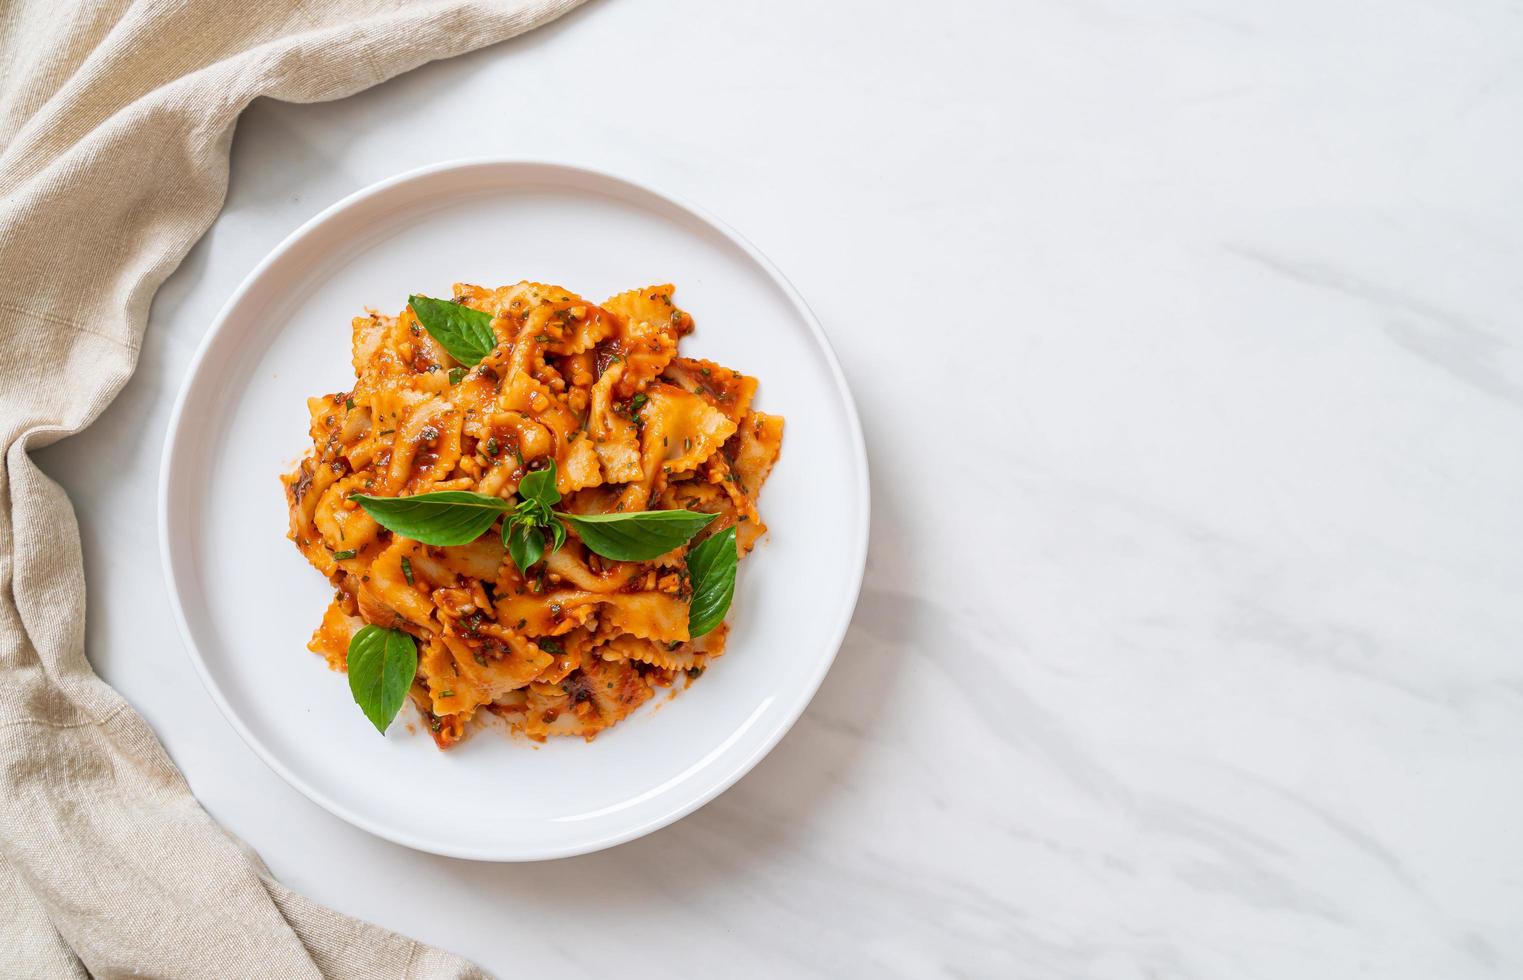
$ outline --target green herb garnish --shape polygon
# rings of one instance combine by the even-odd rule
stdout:
[[[403,631],[367,625],[355,633],[349,644],[347,658],[349,686],[355,701],[369,720],[383,735],[405,700],[417,670],[417,653],[415,641]]]
[[[457,366],[449,370],[447,377],[450,385],[458,385],[463,379],[466,372],[465,368]]]
[[[589,549],[602,556],[620,561],[647,561],[661,556],[684,544],[710,523],[718,515],[682,510],[658,510],[592,515],[559,514]]]
[[[410,560],[406,555],[400,559],[400,563],[405,579],[409,585],[415,585],[415,580],[413,570]]]
[[[445,546],[466,544],[481,536],[511,504],[497,497],[470,491],[440,491],[404,497],[382,497],[360,494],[350,496],[377,522],[393,532],[429,545]]]
[[[521,572],[525,572],[542,558],[547,546],[551,545],[553,550],[558,550],[564,542],[565,530],[552,507],[562,499],[556,487],[556,469],[553,460],[547,468],[525,474],[518,486],[519,503],[503,522],[503,537],[510,556]],[[550,532],[553,542],[546,542],[546,531]]]
[[[505,528],[526,526],[549,530],[553,539],[549,550],[558,550],[564,542],[567,528],[575,532],[589,550],[605,558],[618,561],[644,561],[654,559],[684,544],[712,521],[716,515],[680,510],[668,510],[592,515],[575,515],[551,509],[562,498],[555,486],[555,467],[553,462],[546,469],[530,473],[521,481],[518,491],[523,500],[505,523]]]
[[[689,612],[689,632],[693,639],[710,632],[722,622],[732,601],[738,560],[736,529],[733,525],[724,531],[711,536],[691,551],[687,557],[687,565],[693,592]]]
[[[713,520],[716,515],[685,510],[664,510],[588,515],[575,515],[553,509],[562,499],[556,487],[556,467],[552,460],[546,468],[525,474],[518,487],[519,501],[515,506],[498,497],[467,491],[439,491],[407,497],[379,497],[353,493],[350,498],[358,502],[373,519],[392,532],[428,545],[447,546],[467,544],[482,535],[502,516],[502,537],[511,558],[521,573],[564,544],[569,527],[595,555],[617,561],[650,561],[686,543]]]
[[[511,518],[504,526],[505,545],[514,563],[521,571],[525,571],[543,557],[546,544],[544,532],[540,527],[521,522],[514,522]]]
[[[492,328],[493,315],[453,302],[414,295],[409,297],[409,305],[428,333],[453,357],[467,367],[474,366],[494,351],[497,345],[497,337]]]
[[[344,550],[333,553],[334,560],[346,560],[356,557],[357,552],[354,550]]]

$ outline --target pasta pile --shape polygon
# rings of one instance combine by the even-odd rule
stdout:
[[[725,647],[726,624],[693,640],[687,628],[691,590],[683,556],[706,538],[734,526],[741,557],[765,531],[755,500],[780,451],[783,419],[751,410],[755,380],[708,361],[678,356],[679,340],[693,330],[693,318],[673,304],[671,284],[631,290],[596,305],[558,286],[523,282],[496,289],[456,284],[453,302],[490,314],[497,346],[474,367],[461,366],[421,325],[411,305],[394,318],[373,313],[353,320],[354,387],[350,391],[308,399],[312,448],[284,478],[292,541],[337,591],[308,647],[345,671],[350,640],[366,624],[404,631],[417,641],[418,667],[409,695],[441,750],[460,741],[483,708],[537,741],[554,734],[594,737],[685,674],[691,683]],[[382,528],[351,495],[397,497],[463,489],[511,500],[525,474],[552,464],[564,511],[577,515],[684,509],[719,515],[686,546],[647,562],[611,561],[589,551],[574,534],[524,573],[507,557],[498,525],[469,544],[441,548],[423,544]]]

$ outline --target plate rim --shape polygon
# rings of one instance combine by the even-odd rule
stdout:
[[[614,847],[666,827],[703,807],[735,784],[772,751],[807,709],[838,655],[853,618],[863,584],[870,536],[871,479],[865,441],[854,396],[825,330],[796,287],[764,253],[730,225],[700,205],[644,181],[589,164],[541,158],[476,156],[441,161],[403,171],[355,190],[312,216],[287,235],[246,274],[213,318],[186,368],[167,423],[160,462],[157,499],[158,543],[166,590],[179,636],[201,682],[224,719],[260,760],[299,793],[331,814],[375,836],[415,850],[455,858],[494,862],[523,862],[566,858]],[[797,697],[754,750],[731,763],[708,788],[642,822],[577,843],[531,847],[460,847],[381,824],[333,799],[290,770],[248,728],[232,708],[206,664],[186,617],[172,554],[170,511],[171,475],[176,467],[188,397],[211,349],[227,327],[230,316],[271,267],[292,248],[343,212],[400,186],[453,170],[539,168],[615,184],[655,198],[696,219],[734,244],[774,282],[797,313],[818,346],[844,405],[851,455],[856,470],[853,581],[849,587],[850,601],[842,604],[825,650]]]

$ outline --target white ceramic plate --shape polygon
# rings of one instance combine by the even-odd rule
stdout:
[[[482,860],[536,860],[588,852],[635,838],[690,813],[732,784],[773,747],[805,708],[834,658],[855,605],[866,557],[869,493],[863,440],[852,399],[822,330],[797,293],[757,250],[713,218],[642,186],[586,169],[532,162],[470,161],[431,167],[382,182],[336,204],[295,232],[250,274],[214,323],[191,367],[170,423],[161,477],[161,548],[173,607],[197,668],[227,720],[268,764],[309,798],[364,830],[424,851]],[[307,443],[306,397],[346,389],[352,384],[349,320],[368,306],[395,313],[411,291],[445,296],[455,280],[496,286],[522,279],[560,283],[593,300],[641,285],[671,281],[698,326],[682,348],[760,378],[756,407],[787,418],[782,456],[759,501],[770,537],[741,564],[726,654],[693,686],[668,702],[664,694],[592,743],[561,739],[542,746],[485,729],[447,753],[437,751],[409,704],[382,739],[353,704],[345,679],[304,647],[332,592],[288,540],[280,475]]]

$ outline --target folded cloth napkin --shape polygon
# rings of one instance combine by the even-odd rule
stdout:
[[[84,583],[77,526],[66,495],[34,466],[27,452],[78,431],[99,415],[133,371],[152,295],[212,222],[225,196],[230,140],[237,115],[258,95],[305,103],[344,97],[421,64],[500,41],[551,20],[578,0],[0,0],[0,446],[0,874],[0,975],[49,977],[481,977],[465,960],[322,908],[278,885],[255,856],[208,818],[145,722],[91,670],[83,650]]]

